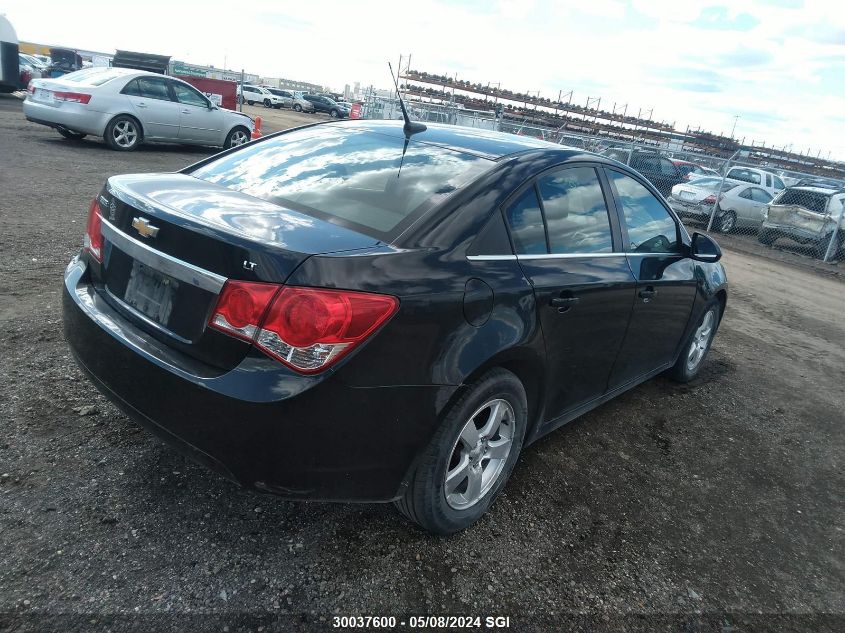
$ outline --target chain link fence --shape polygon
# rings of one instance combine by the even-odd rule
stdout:
[[[456,105],[410,102],[410,116],[416,120],[494,130],[535,138],[604,155],[626,164],[640,173],[657,188],[689,228],[725,234],[750,246],[781,249],[829,262],[845,259],[845,182],[810,174],[778,171],[764,164],[751,161],[737,152],[729,159],[689,150],[682,146],[662,145],[642,139],[622,140],[600,135],[591,135],[533,125],[528,122],[498,117],[493,112],[470,110]],[[402,119],[398,100],[371,96],[363,102],[362,117],[372,119]]]

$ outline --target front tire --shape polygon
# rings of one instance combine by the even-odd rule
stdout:
[[[736,215],[733,211],[726,211],[719,218],[718,230],[723,233],[729,233],[735,229],[737,220]]]
[[[250,141],[251,139],[249,130],[245,127],[239,126],[232,129],[227,136],[224,145],[224,149],[228,149],[242,145]]]
[[[773,232],[761,229],[759,230],[758,237],[758,242],[764,245],[768,246],[772,246],[777,238],[777,237]]]
[[[272,106],[271,101],[268,99],[264,99],[263,102],[264,107],[267,108],[271,108]]]
[[[436,434],[416,465],[403,496],[394,504],[405,517],[432,533],[446,535],[466,529],[485,514],[505,484],[517,460],[523,444],[527,423],[527,400],[524,387],[515,375],[505,369],[493,369],[477,380],[449,410]]]
[[[336,109],[332,109],[330,112],[330,116],[333,118],[339,118],[340,115],[338,110]]]
[[[676,363],[667,373],[674,380],[683,383],[693,380],[697,375],[709,350],[720,322],[721,310],[719,301],[713,298],[706,306],[695,328],[686,339]]]
[[[135,118],[128,115],[118,115],[112,119],[106,127],[104,138],[106,142],[112,149],[120,151],[133,151],[140,145],[142,138],[141,126]]]
[[[293,109],[297,112],[302,112],[302,107],[301,105],[297,103],[298,104],[294,104]]]

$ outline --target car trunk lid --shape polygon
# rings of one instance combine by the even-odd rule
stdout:
[[[179,174],[112,176],[99,197],[105,243],[102,264],[91,271],[95,284],[108,301],[130,320],[164,342],[196,358],[220,367],[232,368],[248,353],[249,345],[208,328],[207,322],[225,280],[232,279],[282,284],[297,267],[312,254],[348,251],[372,247],[377,239],[190,176]]]

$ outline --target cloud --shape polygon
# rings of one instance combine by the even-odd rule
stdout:
[[[710,6],[704,8],[699,16],[691,25],[698,28],[708,30],[731,30],[746,31],[751,29],[760,24],[760,19],[748,13],[739,13],[735,15],[731,15],[729,8],[725,6]]]

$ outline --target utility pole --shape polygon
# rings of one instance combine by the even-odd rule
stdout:
[[[740,118],[740,115],[734,115],[734,121],[732,129],[730,138],[733,140],[734,138],[734,134],[738,119]]]

